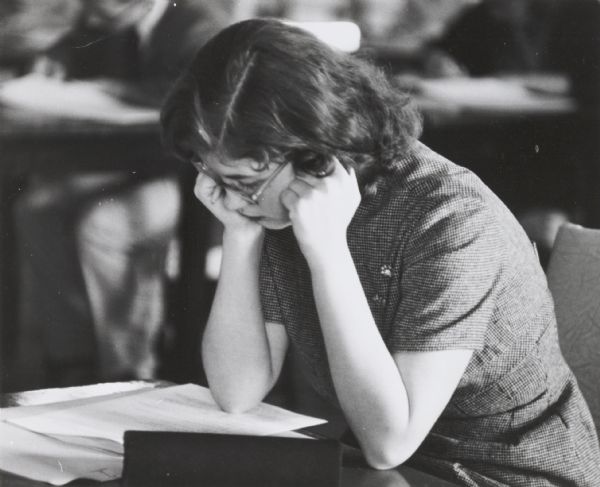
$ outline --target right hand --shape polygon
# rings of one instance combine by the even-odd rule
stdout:
[[[228,208],[225,203],[226,193],[214,180],[204,173],[199,173],[196,179],[196,183],[194,189],[194,193],[196,197],[224,226],[226,230],[240,232],[255,232],[259,234],[264,230],[262,226],[239,213],[239,212]]]

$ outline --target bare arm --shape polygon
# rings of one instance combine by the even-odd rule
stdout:
[[[336,393],[351,428],[358,440],[368,462],[375,468],[391,468],[407,460],[422,442],[450,399],[472,355],[471,350],[456,350],[436,352],[397,353],[392,356],[385,345],[373,318],[349,252],[341,251],[320,263],[313,261],[311,268],[314,293],[326,346],[329,363]]]
[[[223,240],[223,257],[220,276],[211,310],[202,341],[202,357],[211,392],[219,405],[225,410],[231,412],[242,412],[258,404],[270,390],[280,374],[287,347],[287,337],[283,326],[276,324],[265,324],[261,307],[258,285],[259,262],[263,239],[263,229],[235,212],[226,209],[221,198],[214,198],[214,184],[205,176],[199,176],[195,191],[198,198],[226,225]]]
[[[373,318],[346,241],[347,227],[360,201],[356,179],[351,170],[348,174],[338,162],[335,172],[326,178],[302,177],[292,183],[286,192],[282,193],[282,201],[288,208],[297,240],[310,268],[314,295],[335,390],[344,414],[360,444],[367,460],[373,467],[381,469],[394,467],[409,458],[423,440],[445,407],[463,374],[472,354],[471,350],[462,350],[413,354],[405,353],[392,355],[386,347]]]
[[[203,362],[212,394],[222,408],[230,412],[239,412],[249,409],[261,401],[273,386],[280,373],[287,347],[287,338],[284,327],[278,324],[265,324],[261,308],[258,287],[258,268],[262,238],[249,241],[240,235],[229,235],[226,230],[223,241],[223,259],[220,277],[207,325],[203,336],[202,349]]]

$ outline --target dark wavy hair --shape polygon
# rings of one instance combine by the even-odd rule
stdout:
[[[407,95],[392,85],[380,69],[352,55],[334,50],[304,30],[274,19],[253,19],[234,24],[224,29],[200,49],[190,66],[176,82],[163,105],[161,121],[164,144],[173,154],[186,161],[201,159],[204,152],[222,150],[232,158],[252,157],[264,167],[271,161],[292,160],[295,169],[316,174],[327,174],[332,167],[332,156],[336,156],[345,167],[354,166],[362,188],[369,194],[377,177],[385,174],[392,164],[407,153],[420,133],[422,120]]]

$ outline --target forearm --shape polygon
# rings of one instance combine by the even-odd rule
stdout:
[[[402,377],[377,328],[349,251],[345,244],[338,247],[343,249],[323,259],[313,259],[310,264],[315,298],[336,393],[346,417],[368,460],[373,466],[384,468],[404,460],[403,450],[408,453],[410,446],[401,441],[409,426],[409,403]]]
[[[275,372],[272,365],[268,340],[261,308],[258,284],[258,274],[262,237],[253,238],[249,241],[244,235],[235,235],[226,231],[223,240],[223,257],[220,276],[211,310],[202,341],[202,357],[210,388],[219,405],[229,411],[241,411],[251,407],[262,400],[275,381]]]

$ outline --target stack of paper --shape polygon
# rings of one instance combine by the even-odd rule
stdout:
[[[197,385],[188,384],[161,388],[119,392],[111,395],[51,404],[0,410],[0,469],[19,475],[60,485],[81,477],[99,480],[110,480],[120,477],[122,469],[123,435],[126,430],[171,431],[255,435],[276,435],[323,423],[323,420],[302,415],[263,403],[247,413],[231,414],[223,412],[215,403],[208,389]]]

